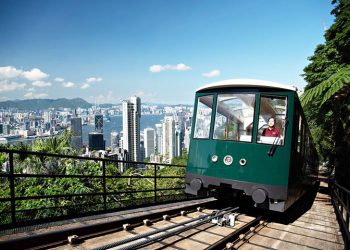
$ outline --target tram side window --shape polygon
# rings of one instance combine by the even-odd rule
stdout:
[[[286,120],[287,114],[287,96],[270,96],[261,96],[260,101],[260,109],[259,118],[257,143],[284,145],[285,133]]]
[[[252,141],[253,119],[254,115],[255,99],[255,94],[246,94],[238,93],[240,94],[233,93],[231,94],[219,94],[217,100],[214,131],[213,135],[213,139],[239,141],[250,142]]]
[[[198,97],[197,106],[196,119],[195,123],[194,138],[197,138],[208,139],[210,134],[210,128],[212,111],[213,103],[213,95],[207,95],[209,96],[204,96]]]

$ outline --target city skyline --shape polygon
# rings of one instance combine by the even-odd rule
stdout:
[[[2,37],[0,44],[0,101],[5,100],[39,98],[71,98],[80,97],[92,103],[118,103],[132,95],[140,96],[144,102],[171,104],[192,104],[195,90],[206,83],[235,78],[251,78],[267,80],[296,85],[300,90],[305,86],[305,82],[300,75],[304,67],[308,64],[307,57],[311,56],[316,45],[324,41],[323,32],[334,22],[330,12],[332,8],[330,1],[297,1],[289,2],[271,1],[267,2],[219,1],[179,1],[173,2],[156,0],[144,1],[113,1],[101,3],[93,1],[60,1],[59,3],[43,1],[11,1],[3,0],[0,6],[0,30]]]

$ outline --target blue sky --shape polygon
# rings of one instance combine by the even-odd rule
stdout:
[[[181,103],[192,104],[196,88],[211,82],[235,78],[250,78],[274,81],[287,84],[293,84],[302,90],[306,83],[301,76],[303,69],[308,63],[307,57],[312,55],[317,44],[324,42],[324,30],[331,25],[334,19],[330,12],[332,8],[331,1],[307,0],[283,1],[193,0],[117,0],[113,1],[81,0],[60,0],[31,1],[1,0],[0,5],[0,100],[36,98],[68,98],[81,97],[91,102],[106,103],[118,103],[132,95],[139,95],[143,102],[155,102],[173,104]]]

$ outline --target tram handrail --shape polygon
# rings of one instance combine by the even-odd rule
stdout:
[[[332,179],[329,179],[329,186],[332,203],[335,210],[336,214],[341,230],[343,237],[345,249],[349,249],[350,245],[350,235],[349,224],[350,212],[349,208],[350,196],[350,190],[349,190],[337,183]]]

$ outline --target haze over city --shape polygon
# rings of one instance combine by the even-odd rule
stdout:
[[[312,55],[316,45],[324,41],[323,33],[334,20],[330,13],[332,6],[330,1],[192,1],[163,1],[159,0],[141,1],[13,1],[3,0],[0,4],[0,100],[40,98],[80,97],[92,103],[119,103],[133,95],[137,95],[145,102],[176,104],[180,103],[193,104],[194,90],[207,83],[233,78],[254,78],[296,85],[300,90],[306,85],[301,75],[304,67],[308,64],[307,57]]]

